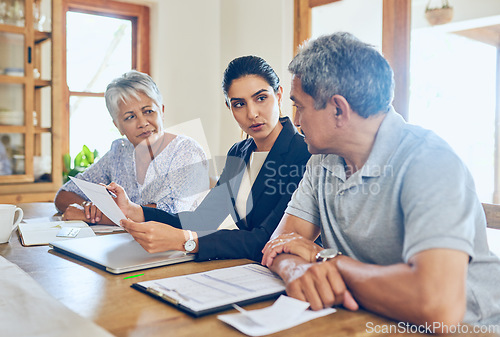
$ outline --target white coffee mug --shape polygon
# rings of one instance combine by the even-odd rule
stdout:
[[[21,221],[23,217],[23,209],[19,208],[14,205],[6,204],[0,204],[0,244],[8,242],[12,233],[17,227]],[[15,217],[16,212],[18,214],[16,218]]]

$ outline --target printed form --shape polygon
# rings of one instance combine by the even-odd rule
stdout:
[[[281,279],[265,267],[255,264],[249,264],[240,266],[226,268],[200,273],[168,278],[142,282],[137,284],[165,295],[179,304],[183,305],[190,308],[195,311],[201,311],[266,295],[285,291],[285,284]]]

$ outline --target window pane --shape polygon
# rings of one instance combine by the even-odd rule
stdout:
[[[0,125],[24,125],[24,103],[23,105],[24,94],[23,85],[19,84],[0,84]]]
[[[24,36],[20,34],[5,33],[0,32],[0,74],[12,76],[24,76]]]
[[[114,125],[110,116],[106,108],[104,98],[86,97],[77,97],[73,96],[70,100],[70,153],[72,160],[82,149],[83,145],[87,145],[91,151],[97,149],[100,156],[103,156],[109,149],[113,140],[122,137]]]
[[[0,134],[0,175],[25,174],[25,157],[24,134],[18,133],[6,133],[4,134]]]
[[[67,12],[67,80],[70,91],[104,92],[108,83],[116,77],[131,69],[132,65],[132,25],[130,20],[113,18],[97,15],[73,12]]]
[[[34,151],[35,151],[33,159],[34,173],[35,182],[51,182],[52,180],[51,174],[52,168],[52,136],[50,132],[46,132],[39,134],[35,134],[34,141]],[[59,179],[63,179],[60,176]]]

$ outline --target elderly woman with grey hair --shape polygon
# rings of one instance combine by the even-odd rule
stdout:
[[[113,142],[109,151],[98,161],[76,177],[90,182],[106,184],[115,182],[123,186],[131,200],[138,204],[157,208],[173,213],[192,210],[197,206],[201,192],[209,189],[208,168],[205,153],[198,143],[188,137],[165,132],[163,125],[164,108],[159,90],[149,75],[136,71],[129,71],[111,82],[107,87],[105,94],[106,105],[116,127],[125,138],[118,139]],[[73,182],[69,181],[60,188],[54,201],[58,210],[63,213],[63,220],[81,220],[93,223],[111,224],[110,220],[93,205]]]

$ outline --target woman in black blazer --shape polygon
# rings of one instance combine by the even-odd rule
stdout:
[[[254,56],[236,58],[228,66],[224,73],[223,86],[227,106],[240,126],[250,137],[243,141],[237,143],[229,150],[224,169],[216,186],[210,191],[195,211],[172,214],[154,208],[144,207],[131,203],[121,187],[113,183],[107,187],[118,196],[117,203],[129,220],[122,220],[121,225],[150,253],[171,250],[182,250],[196,254],[197,261],[221,258],[246,258],[260,261],[262,255],[261,251],[281,219],[293,193],[299,184],[310,156],[303,138],[287,117],[280,118],[280,108],[283,90],[273,69],[261,58]],[[225,225],[231,219],[237,229],[217,229],[224,221]]]

